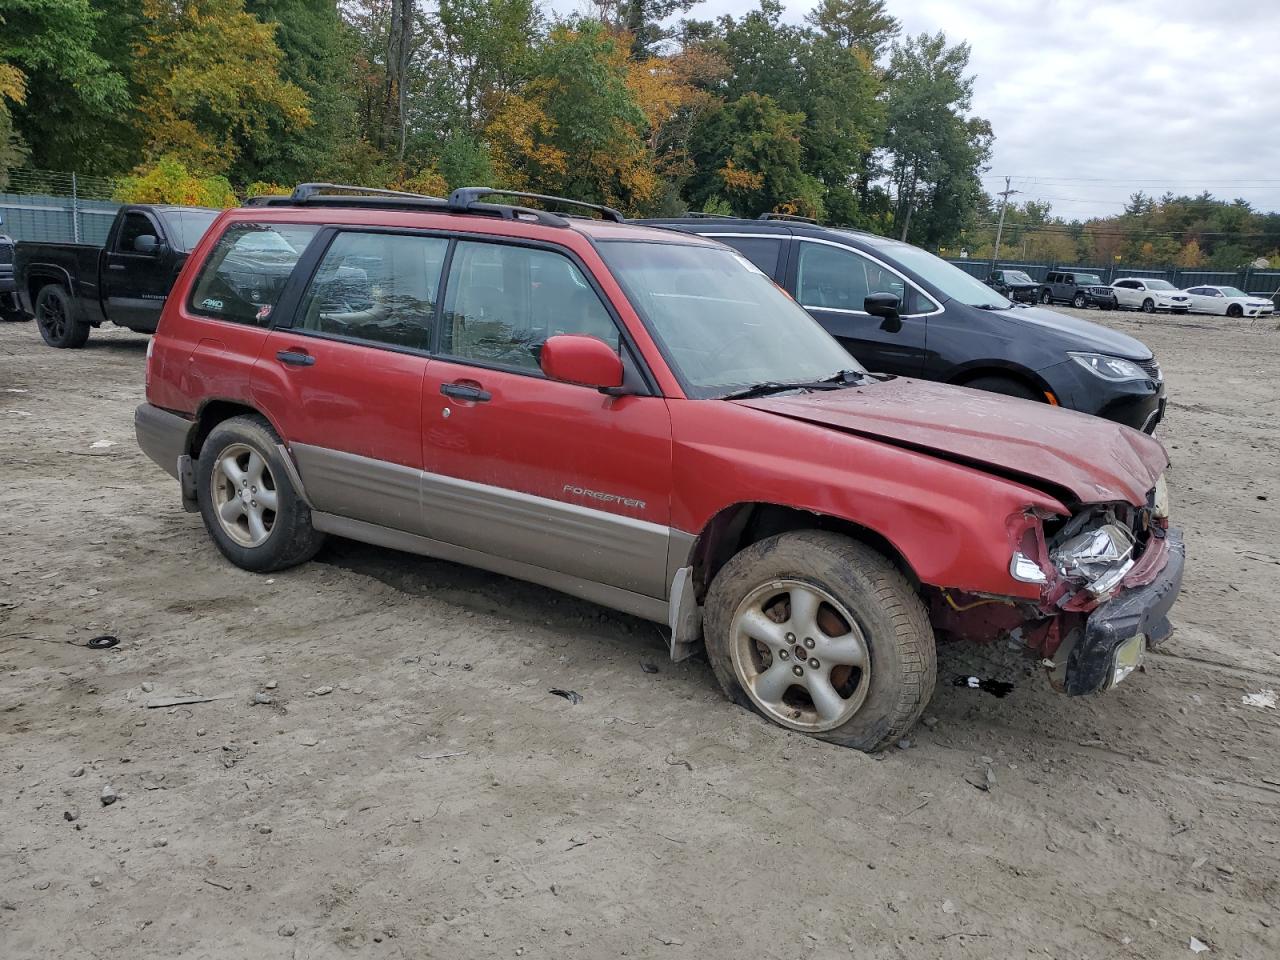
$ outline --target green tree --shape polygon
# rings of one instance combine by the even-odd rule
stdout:
[[[845,49],[860,49],[872,60],[878,60],[889,48],[901,29],[899,21],[887,12],[887,0],[821,0],[818,6],[808,13],[805,19],[810,25]]]

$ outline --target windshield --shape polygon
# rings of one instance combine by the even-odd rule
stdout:
[[[1005,271],[1004,275],[1006,283],[1014,283],[1031,284],[1034,282],[1025,272],[1019,271]]]
[[[1077,285],[1101,285],[1101,278],[1096,274],[1092,274],[1076,273],[1075,280]]]
[[[1144,281],[1148,290],[1177,290],[1171,283],[1163,280],[1154,279]]]
[[[600,252],[636,310],[658,342],[689,395],[698,398],[720,397],[763,382],[805,383],[835,376],[843,370],[863,370],[840,345],[762,272],[735,251],[713,247],[637,241],[603,241],[599,245]]]
[[[1243,291],[1234,287],[1220,287],[1218,288],[1225,297],[1244,297],[1249,296]]]
[[[877,252],[890,258],[890,262],[913,271],[921,278],[933,286],[946,297],[971,306],[1003,308],[1011,307],[1012,303],[984,283],[957,267],[917,247],[898,242],[882,241],[874,244],[877,248]]]
[[[164,217],[172,229],[175,248],[181,251],[190,252],[198,243],[221,212],[217,210],[169,210]]]

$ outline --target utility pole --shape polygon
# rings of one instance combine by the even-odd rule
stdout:
[[[996,270],[996,266],[1002,234],[1008,200],[1009,196],[1021,192],[1010,188],[1011,177],[1005,176],[1005,190],[998,194],[1002,199],[998,226],[991,264],[992,271]]]

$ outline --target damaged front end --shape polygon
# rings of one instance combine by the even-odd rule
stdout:
[[[934,625],[943,635],[986,642],[1004,636],[1018,640],[1046,666],[1054,687],[1069,695],[1095,694],[1110,689],[1138,668],[1147,649],[1165,641],[1172,631],[1167,615],[1179,593],[1186,554],[1180,531],[1169,526],[1167,490],[1162,476],[1140,508],[1126,503],[1089,504],[1067,518],[1027,512],[1009,520],[1015,546],[1009,568],[1014,581],[1040,586],[1039,601],[983,596],[940,590],[933,599]]]

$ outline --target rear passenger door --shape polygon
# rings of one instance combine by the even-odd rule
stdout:
[[[671,475],[670,420],[664,398],[654,395],[608,396],[593,388],[547,379],[537,363],[541,344],[551,335],[571,333],[597,337],[619,352],[643,394],[645,382],[616,317],[583,264],[561,247],[459,238],[451,255],[434,357],[425,377],[422,405],[424,454],[423,513],[428,537],[655,599],[666,597]],[[561,588],[573,593],[571,579]]]
[[[254,371],[255,400],[280,428],[297,463],[308,496],[317,510],[411,532],[421,532],[419,481],[422,465],[421,390],[449,238],[430,234],[336,228],[322,238],[309,264],[302,265],[311,275],[294,315],[271,331]]]

